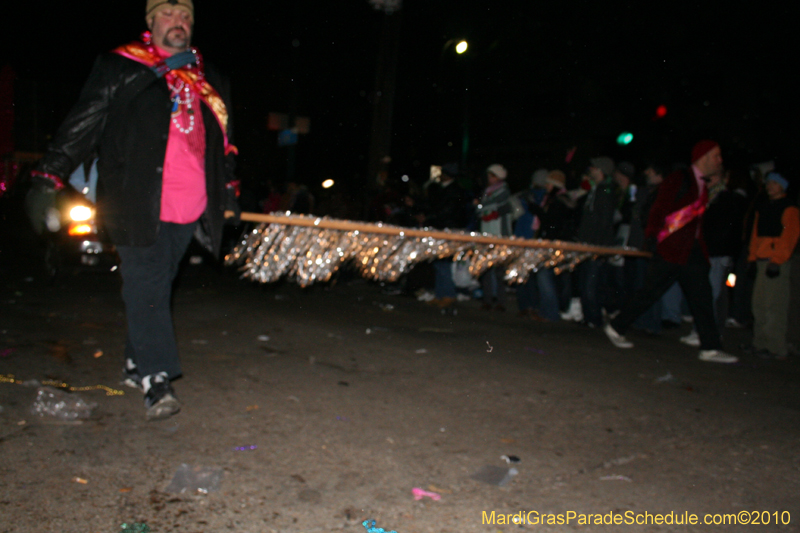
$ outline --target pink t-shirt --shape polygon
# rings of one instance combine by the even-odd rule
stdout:
[[[201,108],[203,104],[197,95],[191,90],[187,91],[179,79],[176,86],[170,86],[174,103],[170,124],[162,178],[162,188],[160,221],[185,224],[197,221],[206,209],[207,201],[205,167],[205,151],[206,147],[205,130]],[[164,57],[171,55],[157,47],[157,51]]]

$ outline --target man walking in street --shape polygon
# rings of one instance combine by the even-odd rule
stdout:
[[[98,58],[77,102],[65,120],[33,175],[35,182],[34,194],[46,196],[63,187],[65,178],[92,152],[98,153],[98,211],[119,254],[127,322],[125,361],[126,382],[144,391],[147,420],[165,419],[181,409],[170,382],[182,375],[170,310],[171,288],[181,260],[194,234],[208,250],[219,254],[226,208],[237,212],[233,154],[237,152],[231,141],[230,104],[227,80],[203,62],[201,54],[191,45],[194,17],[193,0],[147,0],[145,18],[149,30],[142,35],[142,40],[126,44]]]
[[[709,261],[702,231],[702,217],[708,202],[708,188],[703,178],[721,172],[723,162],[719,145],[715,141],[705,140],[697,143],[692,150],[692,165],[689,170],[674,172],[667,177],[660,187],[655,201],[649,215],[645,235],[651,243],[655,240],[654,255],[643,286],[623,308],[618,316],[605,325],[604,331],[613,344],[620,348],[632,348],[633,344],[623,336],[632,323],[664,294],[675,281],[679,283],[688,301],[700,341],[700,360],[721,363],[734,363],[738,361],[736,357],[722,351],[720,335],[713,307],[711,286],[709,280]]]
[[[580,210],[580,220],[575,238],[577,242],[594,245],[613,246],[615,241],[614,216],[618,201],[617,194],[617,186],[612,177],[616,166],[611,158],[603,156],[591,158],[588,170],[588,177],[590,188]],[[580,298],[585,323],[591,327],[602,327],[602,309],[608,303],[609,297],[607,287],[609,266],[605,257],[584,261],[579,268]]]

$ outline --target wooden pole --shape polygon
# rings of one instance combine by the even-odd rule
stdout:
[[[240,220],[248,222],[269,223],[282,225],[312,227],[322,229],[400,236],[419,238],[428,238],[480,244],[501,245],[530,248],[555,248],[566,251],[581,252],[603,255],[616,255],[638,257],[650,257],[650,253],[634,249],[629,249],[588,245],[570,242],[527,239],[496,237],[483,234],[469,233],[457,233],[434,230],[407,228],[355,222],[343,220],[242,212]],[[224,215],[229,218],[235,214],[228,210]]]

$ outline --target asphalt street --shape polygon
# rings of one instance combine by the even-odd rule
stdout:
[[[381,285],[344,273],[333,283],[303,289],[289,281],[264,286],[238,279],[236,271],[206,260],[181,271],[174,295],[175,325],[185,375],[174,384],[184,409],[164,422],[146,423],[140,394],[119,384],[125,329],[119,277],[111,272],[81,273],[48,285],[39,268],[35,249],[5,238],[2,250],[0,313],[0,501],[0,531],[119,531],[120,524],[146,524],[154,531],[364,531],[361,521],[373,518],[388,531],[516,531],[522,526],[497,523],[498,517],[521,511],[543,513],[695,513],[699,517],[754,511],[774,513],[763,530],[798,531],[800,475],[800,368],[796,360],[764,361],[741,354],[736,347],[749,340],[747,330],[725,330],[725,347],[743,358],[737,366],[699,362],[696,351],[678,342],[689,326],[654,337],[632,333],[635,349],[618,350],[599,331],[571,323],[547,324],[518,317],[514,311],[486,313],[476,301],[460,302],[457,315],[444,314],[411,296],[389,295]],[[71,395],[96,404],[88,419],[71,421],[31,413],[39,387],[47,384],[73,389]],[[563,525],[522,525],[539,531],[685,531],[746,530],[734,525],[579,525],[576,518]],[[207,493],[175,492],[175,477],[183,464],[219,473],[219,482]],[[503,487],[477,478],[484,467],[518,472]],[[436,493],[441,499],[413,499],[412,487]],[[520,463],[508,464],[501,456],[516,456]]]

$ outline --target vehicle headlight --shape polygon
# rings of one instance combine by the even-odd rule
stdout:
[[[79,236],[92,234],[94,231],[93,227],[89,224],[81,223],[74,223],[70,225],[68,230],[68,234],[72,236]]]
[[[89,207],[83,205],[79,205],[72,208],[69,213],[70,219],[77,222],[86,221],[91,219],[93,215],[93,210]]]

